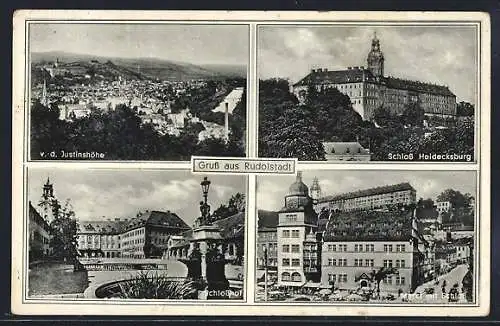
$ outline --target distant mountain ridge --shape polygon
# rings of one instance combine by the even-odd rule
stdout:
[[[240,65],[211,64],[203,65],[198,65],[182,62],[167,60],[156,58],[129,58],[107,57],[83,54],[79,54],[57,51],[52,52],[35,52],[31,53],[31,62],[35,64],[48,63],[55,62],[57,58],[62,65],[72,64],[72,66],[80,64],[85,67],[92,60],[97,61],[101,64],[114,64],[117,70],[125,69],[126,75],[135,75],[139,79],[153,79],[158,78],[164,80],[177,80],[206,79],[241,78],[246,78],[246,65]]]

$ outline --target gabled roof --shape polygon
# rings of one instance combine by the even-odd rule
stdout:
[[[342,84],[366,81],[377,82],[385,85],[389,88],[407,90],[422,93],[428,93],[446,96],[455,96],[447,86],[439,85],[417,81],[403,79],[389,76],[387,77],[383,77],[378,81],[373,75],[370,70],[358,67],[354,67],[349,69],[343,70],[330,71],[323,69],[314,70],[292,86],[302,86],[324,84]]]
[[[326,196],[318,199],[318,202],[328,202],[338,200],[342,200],[374,195],[387,193],[401,191],[409,190],[416,191],[408,182],[392,185],[383,186],[352,192],[345,193],[337,195],[330,196]]]
[[[169,211],[165,212],[161,211],[147,211],[139,216],[139,218],[146,221],[146,224],[156,226],[170,227],[174,228],[191,229],[178,215],[174,213]]]
[[[273,211],[259,210],[258,211],[258,230],[275,229],[277,228],[278,222],[278,212]]]
[[[244,237],[245,221],[245,212],[240,212],[226,218],[215,221],[214,223],[220,230],[221,237],[224,239],[228,239],[240,237]]]
[[[323,142],[324,149],[326,154],[331,154],[342,155],[347,154],[356,155],[360,155],[364,154],[369,155],[369,151],[361,146],[358,142]]]
[[[384,77],[385,85],[390,88],[401,89],[417,92],[424,93],[429,93],[437,95],[450,96],[455,96],[449,89],[447,86],[437,85],[429,83],[425,83],[417,81],[408,80],[392,77]]]
[[[123,232],[128,222],[124,220],[119,221],[115,220],[107,220],[103,221],[78,221],[78,228],[80,233],[90,233],[111,234],[118,234]]]
[[[350,69],[333,71],[329,71],[325,69],[314,70],[298,82],[292,86],[306,86],[312,84],[337,84],[346,83],[363,82],[363,75],[366,80],[375,81],[375,78],[371,72],[367,69],[355,68]]]
[[[345,212],[337,212],[332,214],[329,222],[323,236],[325,242],[344,241],[407,241],[412,238],[412,210],[398,210],[394,209],[389,211],[367,211]]]

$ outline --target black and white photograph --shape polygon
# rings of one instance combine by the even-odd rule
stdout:
[[[30,145],[29,153],[31,160],[106,160],[189,161],[192,155],[246,157],[246,89],[249,46],[248,25],[217,25],[97,23],[59,22],[58,23],[29,23],[29,31]]]
[[[28,172],[28,187],[27,259],[26,263],[27,298],[37,300],[69,300],[92,299],[129,300],[140,299],[189,300],[244,300],[246,176],[197,176],[185,170],[122,170],[30,168]]]
[[[238,316],[317,317],[340,316],[433,316],[470,317],[488,315],[490,307],[491,249],[490,175],[491,29],[487,12],[386,12],[123,10],[23,10],[13,13],[12,94],[12,166],[10,307],[12,315],[29,316]]]
[[[478,95],[478,27],[473,25],[444,25],[428,26],[401,24],[400,26],[368,25],[262,25],[258,27],[258,43],[259,113],[258,151],[260,157],[295,157],[303,161],[396,161],[475,162],[475,123]]]
[[[477,240],[476,219],[476,171],[350,171],[314,170],[299,172],[296,177],[279,177],[275,176],[257,177],[257,192],[258,226],[256,246],[256,301],[265,302],[313,303],[422,304],[471,304],[475,303]]]

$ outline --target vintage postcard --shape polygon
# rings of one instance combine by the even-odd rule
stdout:
[[[153,299],[186,300],[212,299],[243,300],[244,276],[246,185],[245,176],[223,176],[200,177],[192,175],[189,170],[133,170],[36,168],[26,170],[28,203],[26,208],[29,218],[27,226],[29,232],[27,242],[28,250],[25,280],[27,289],[26,298],[34,300],[123,299]]]
[[[266,25],[258,27],[259,127],[259,157],[296,157],[305,161],[408,161],[475,162],[476,130],[479,108],[478,72],[480,68],[480,26],[468,23],[460,24],[442,22],[433,24],[390,24],[355,25],[351,24],[291,25]],[[297,137],[297,142],[290,143],[285,140]],[[293,124],[294,129],[286,129]]]
[[[299,171],[296,177],[258,177],[257,206],[258,211],[257,262],[256,300],[267,302],[286,302],[386,304],[408,303],[435,304],[476,303],[478,258],[477,249],[477,173],[473,171],[351,171],[311,170],[303,173]]]
[[[165,316],[216,315],[276,316],[485,316],[490,308],[490,22],[487,14],[476,12],[351,12],[81,11],[20,10],[14,14],[13,56],[12,313],[19,315],[148,315]]]
[[[246,86],[249,48],[248,43],[248,25],[211,25],[124,23],[79,23],[75,21],[34,22],[27,25],[28,40],[27,49],[29,120],[29,160],[123,160],[188,161],[191,155],[245,156],[246,116]]]

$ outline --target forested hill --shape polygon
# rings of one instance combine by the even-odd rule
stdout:
[[[116,69],[118,73],[124,78],[133,79],[154,79],[184,81],[196,79],[223,79],[233,77],[241,77],[246,78],[246,67],[243,65],[226,65],[222,64],[214,65],[198,65],[155,58],[113,58],[63,52],[36,52],[31,54],[31,59],[34,66],[52,63],[58,59],[62,68],[70,65],[74,70],[79,66],[83,69],[88,69],[88,65],[95,66],[97,69],[104,68],[104,74],[111,63]],[[105,75],[98,70],[96,73]]]

